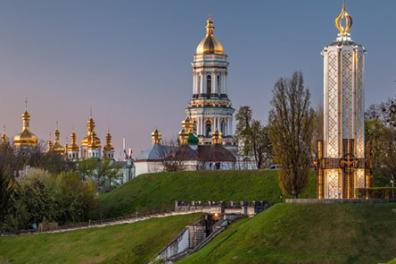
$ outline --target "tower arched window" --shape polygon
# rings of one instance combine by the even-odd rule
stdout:
[[[212,125],[210,120],[207,120],[205,126],[205,133],[206,137],[210,137],[212,129]]]
[[[226,132],[225,134],[226,130],[226,123],[224,119],[222,119],[221,122],[220,127],[222,135],[225,136]]]
[[[220,75],[217,75],[217,81],[216,79],[217,83],[216,86],[218,90],[218,93],[221,94],[222,93],[221,88],[221,80]]]
[[[198,75],[197,78],[197,92],[198,94],[202,93],[201,88],[201,75]]]
[[[207,84],[207,94],[209,98],[212,92],[212,79],[210,75],[207,75],[206,82],[207,80],[206,86]]]

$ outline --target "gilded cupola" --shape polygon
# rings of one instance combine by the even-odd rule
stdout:
[[[53,142],[52,150],[56,153],[60,155],[63,155],[65,152],[65,148],[60,142],[60,132],[57,124],[57,127],[54,133],[55,137],[54,144]]]
[[[86,137],[81,141],[81,146],[85,147],[89,149],[96,149],[101,148],[101,142],[99,138],[97,136],[95,130],[95,123],[93,118],[91,117],[88,119],[87,126],[88,129]]]
[[[194,123],[192,122],[190,117],[187,117],[186,119],[182,121],[182,127],[180,131],[179,132],[178,138],[179,140],[179,144],[183,145],[188,144],[196,145],[198,143],[198,139],[197,138],[194,134]]]
[[[30,115],[28,111],[27,110],[27,102],[26,105],[26,109],[22,116],[23,125],[22,127],[22,131],[14,137],[14,143],[15,147],[20,148],[31,148],[37,146],[38,142],[38,138],[35,134],[30,131],[30,126],[29,128],[30,122]]]
[[[109,152],[113,152],[114,150],[114,148],[112,144],[112,136],[109,131],[108,131],[106,135],[106,144],[103,149],[104,151],[104,152],[108,153]]]
[[[221,144],[222,144],[222,133],[217,130],[216,131],[212,133],[211,140],[212,138],[212,144],[216,145]]]
[[[77,152],[79,151],[79,147],[77,143],[77,137],[75,132],[73,131],[70,136],[70,144],[67,145],[67,151],[70,152]]]
[[[198,45],[196,49],[196,55],[213,54],[224,54],[224,50],[223,46],[217,38],[215,37],[214,32],[214,24],[212,19],[208,17],[207,21],[206,30],[206,34],[204,38]]]
[[[161,144],[161,139],[162,137],[160,132],[156,129],[152,132],[152,144],[156,145],[157,144]]]

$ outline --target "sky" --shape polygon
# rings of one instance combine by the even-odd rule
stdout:
[[[151,145],[150,133],[157,127],[167,139],[175,138],[180,128],[180,121],[185,118],[185,108],[192,94],[192,78],[191,61],[197,45],[204,35],[206,19],[209,15],[214,19],[216,36],[222,43],[229,58],[228,93],[235,109],[247,104],[252,107],[255,118],[266,122],[275,81],[281,77],[289,77],[296,70],[303,72],[306,85],[312,93],[312,106],[322,105],[322,90],[323,66],[321,51],[324,46],[335,40],[337,32],[333,22],[341,8],[341,0],[248,0],[244,1],[230,0],[147,0],[143,1],[121,0],[23,0],[0,0],[0,125],[5,125],[7,133],[11,137],[21,129],[21,115],[25,108],[24,100],[28,98],[28,108],[32,117],[30,129],[42,139],[47,140],[56,127],[58,120],[63,144],[67,141],[72,130],[76,130],[79,142],[85,135],[87,121],[91,109],[97,125],[97,134],[103,139],[108,128],[112,134],[117,156],[122,152],[122,138],[126,138],[127,144],[136,154]],[[355,22],[350,32],[354,41],[362,44],[367,48],[365,82],[366,106],[396,96],[396,15],[396,0],[348,0],[347,7]]]

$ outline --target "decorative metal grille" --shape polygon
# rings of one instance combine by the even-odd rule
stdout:
[[[353,52],[350,50],[343,50],[342,53],[342,118],[342,125],[343,129],[342,133],[344,139],[352,139],[353,137],[353,80]]]
[[[338,144],[338,83],[338,56],[336,51],[330,51],[328,55],[328,108],[327,143],[326,149],[327,157],[334,158],[338,157],[338,151],[339,153]]]
[[[359,158],[364,158],[364,152],[365,154],[364,145],[364,104],[363,81],[363,52],[358,50],[358,64],[356,68],[357,69],[356,100],[356,147],[357,145],[356,152],[356,156]]]
[[[365,170],[363,169],[357,169],[356,172],[357,184],[356,188],[364,188],[365,186]]]
[[[339,195],[341,187],[340,185],[339,187],[339,172],[337,169],[333,169],[331,170],[327,170],[325,171],[326,177],[327,197],[325,198],[330,199],[334,199],[341,198]]]

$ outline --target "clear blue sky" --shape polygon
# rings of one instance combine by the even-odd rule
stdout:
[[[192,94],[191,62],[196,46],[204,34],[205,20],[209,14],[214,18],[217,36],[224,46],[230,61],[228,86],[229,94],[235,108],[244,105],[251,105],[257,118],[266,121],[273,85],[277,78],[290,75],[294,70],[302,70],[313,96],[312,102],[315,106],[322,103],[322,58],[320,54],[322,47],[336,39],[334,19],[341,9],[341,0],[284,0],[262,1],[203,0],[197,1],[175,0],[140,1],[106,0],[42,0],[28,1],[10,0],[0,2],[0,124],[5,124],[9,135],[13,136],[21,127],[20,116],[24,109],[24,98],[29,97],[29,107],[32,117],[31,127],[40,138],[46,139],[59,120],[63,144],[73,128],[78,132],[78,141],[84,136],[90,107],[92,107],[98,133],[102,140],[108,127],[112,131],[117,151],[121,151],[121,141],[124,136],[136,152],[150,145],[150,132],[155,128],[160,129],[166,138],[175,137],[184,116],[184,109]],[[353,40],[363,44],[368,50],[366,58],[366,106],[396,95],[396,15],[396,0],[348,0],[347,7],[354,19],[354,25],[351,31]]]

